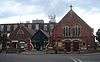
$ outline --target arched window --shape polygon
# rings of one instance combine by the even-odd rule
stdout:
[[[74,26],[71,31],[72,36],[75,37],[76,35],[76,30]]]
[[[76,29],[76,33],[75,31],[76,36],[78,36],[79,38],[80,34],[80,28],[77,24]]]
[[[70,35],[70,27],[66,26],[64,28],[64,37],[69,37]]]

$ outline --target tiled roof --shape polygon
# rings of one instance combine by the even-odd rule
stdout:
[[[24,39],[30,38],[30,40],[34,32],[33,30],[26,27],[22,25],[19,25],[14,31],[10,33],[9,38],[12,40],[18,40],[22,39],[20,40],[26,40]]]
[[[83,26],[84,26],[90,30],[92,31],[93,29],[84,21],[71,9],[61,20],[57,25],[58,26],[60,24],[62,24],[66,22],[67,21],[75,21],[79,23]],[[56,27],[56,26],[55,25],[55,27]]]
[[[46,32],[40,29],[48,38],[49,36],[50,35]]]
[[[32,38],[32,37],[35,33],[36,32],[32,29],[25,27],[24,27],[28,32],[31,38]]]
[[[43,29],[40,29],[34,32],[33,37],[35,33],[36,34],[39,30],[40,31],[49,38],[49,33],[46,33],[48,32],[41,30]]]

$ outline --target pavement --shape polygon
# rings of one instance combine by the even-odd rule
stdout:
[[[100,53],[84,54],[42,54],[30,55],[16,54],[6,54],[2,53],[4,54],[0,54],[0,62],[100,62]]]
[[[42,51],[26,51],[19,54],[28,55],[41,55],[42,53],[42,55],[46,53]]]

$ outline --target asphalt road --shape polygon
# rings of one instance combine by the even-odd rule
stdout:
[[[87,54],[85,55],[81,54],[83,55],[79,54],[78,55],[76,54],[70,54],[72,55],[68,54],[54,54],[40,55],[24,55],[20,54],[22,55],[18,54],[0,54],[0,62],[100,62],[100,54]]]

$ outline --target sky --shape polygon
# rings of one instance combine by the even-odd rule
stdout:
[[[100,0],[0,0],[0,24],[15,23],[21,23],[19,22],[26,23],[24,22],[28,21],[32,22],[32,20],[40,19],[38,20],[42,19],[46,22],[50,21],[49,20],[49,19],[48,15],[55,14],[56,16],[56,21],[59,22],[64,15],[67,14],[67,13],[70,9],[70,7],[68,6],[73,5],[73,10],[88,24],[94,29],[94,34],[100,27]]]

